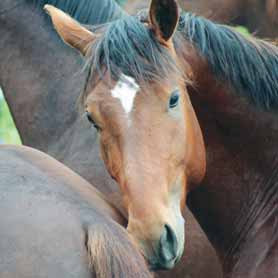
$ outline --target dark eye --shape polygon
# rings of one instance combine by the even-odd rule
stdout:
[[[179,99],[179,91],[177,90],[175,91],[171,94],[171,96],[169,102],[169,107],[172,108],[176,107],[178,105]]]
[[[97,131],[100,131],[100,127],[96,124],[91,115],[87,110],[86,112],[86,116],[89,122],[95,127]]]

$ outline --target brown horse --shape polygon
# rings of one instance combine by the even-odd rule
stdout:
[[[97,133],[89,128],[89,124],[76,113],[75,102],[84,85],[86,76],[79,72],[83,62],[81,57],[58,40],[44,15],[35,6],[35,1],[27,0],[13,3],[9,1],[0,1],[0,8],[2,12],[0,16],[0,31],[1,35],[0,48],[0,82],[4,88],[5,96],[8,101],[21,135],[23,142],[46,151],[75,170],[92,183],[121,209],[121,203],[117,184],[111,180],[98,157]],[[202,231],[188,210],[182,211],[186,220],[186,245],[184,257],[175,270],[170,272],[165,272],[159,276],[168,277],[182,277],[186,276],[199,278],[204,277],[222,277],[218,261],[214,251],[211,247]],[[63,1],[55,1],[56,5],[66,10],[77,11],[72,14],[85,23],[100,23],[95,21],[96,15],[92,12],[97,10],[97,15],[103,13],[102,20],[109,20],[109,16],[105,16],[104,11],[113,16],[121,13],[118,8],[113,2],[109,3],[104,1],[67,1],[67,6],[62,6]],[[39,8],[46,1],[39,1]],[[85,8],[85,17],[82,9],[79,5]],[[99,5],[96,9],[94,5]]]
[[[109,173],[119,184],[122,194],[124,209],[128,216],[128,224],[127,228],[153,269],[161,268],[170,269],[177,263],[183,254],[184,244],[184,221],[181,211],[185,204],[186,193],[202,181],[205,173],[205,150],[201,131],[186,91],[183,86],[184,78],[177,60],[172,40],[179,18],[178,7],[175,1],[169,1],[164,4],[159,1],[152,1],[149,16],[151,20],[150,26],[146,27],[133,17],[125,16],[120,19],[96,28],[94,32],[84,27],[60,10],[48,5],[46,7],[56,29],[65,42],[79,50],[83,55],[87,56],[90,69],[85,90],[81,100],[85,107],[88,119],[99,133],[101,154]],[[170,7],[169,19],[164,23],[161,19]]]
[[[278,94],[278,49],[274,46],[263,41],[247,39],[230,29],[195,16],[185,14],[180,21],[180,34],[181,39],[176,41],[177,50],[191,66],[194,85],[190,90],[193,103],[202,127],[207,149],[207,174],[202,186],[191,195],[191,206],[221,258],[226,276],[234,278],[273,278],[278,276],[278,254],[277,219],[278,205],[277,155],[278,123],[277,114]]]
[[[191,70],[185,69],[185,73],[191,73],[192,83],[187,85],[198,118],[202,127],[207,149],[208,166],[206,176],[201,187],[192,192],[190,199],[191,207],[211,240],[221,259],[226,277],[239,278],[273,278],[278,276],[278,240],[277,231],[278,199],[277,156],[278,122],[277,118],[278,96],[278,48],[263,41],[251,39],[247,39],[226,26],[218,25],[199,17],[184,13],[180,18],[179,29],[175,38],[175,49],[181,60],[191,65]],[[141,14],[141,18],[147,23],[148,19],[146,15]]]
[[[19,277],[24,278],[59,277],[63,278],[68,277],[84,278],[95,277],[99,278],[118,277],[140,277],[144,278],[151,277],[143,258],[130,240],[126,232],[118,223],[125,224],[124,218],[111,206],[107,202],[102,195],[87,182],[62,164],[48,156],[31,148],[2,145],[0,149],[1,160],[0,165],[0,216],[1,220],[0,239],[0,276],[7,278]]]
[[[179,117],[180,113],[192,109],[185,91],[171,89],[179,83],[172,80],[173,74],[177,76],[182,66],[184,76],[191,76],[194,83],[184,81],[191,92],[200,121],[203,126],[208,149],[208,171],[202,188],[192,194],[191,205],[217,250],[222,262],[227,277],[277,277],[278,271],[277,260],[278,256],[277,217],[278,191],[276,169],[277,153],[276,149],[277,127],[277,117],[275,113],[278,102],[278,49],[265,42],[247,39],[228,28],[188,14],[183,14],[179,20],[179,30],[174,37],[174,44],[170,43],[178,20],[176,1],[158,2],[153,0],[148,17],[139,28],[135,21],[136,31],[148,30],[146,34],[152,34],[150,39],[143,40],[142,44],[147,53],[141,49],[129,17],[118,21],[119,26],[110,25],[90,31],[57,10],[50,8],[55,27],[65,41],[87,55],[95,58],[89,62],[92,74],[88,80],[88,86],[84,96],[88,118],[99,131],[103,157],[110,172],[120,184],[126,198],[126,206],[133,215],[138,216],[136,209],[131,204],[134,190],[145,188],[145,183],[150,184],[147,193],[156,188],[155,197],[159,197],[161,192],[171,192],[172,178],[179,176],[179,162],[173,168],[172,159],[178,161],[176,151],[180,153],[189,145],[179,134],[183,130],[180,125],[177,132],[170,130],[186,119],[186,128],[190,128],[190,114],[185,113],[186,117]],[[130,53],[131,47],[123,37],[119,37],[121,27],[133,36],[136,51]],[[128,175],[137,168],[142,174],[142,179],[133,179]],[[194,173],[199,177],[197,169],[187,172],[190,162],[182,164],[186,174]],[[147,62],[155,60],[160,72],[155,71]],[[165,64],[160,64],[162,56],[166,56],[165,62],[170,71],[164,73]],[[141,65],[136,64],[133,55],[140,57],[144,54]],[[131,55],[127,61],[121,59],[127,52]],[[162,47],[159,52],[161,56],[156,56],[155,47]],[[143,43],[158,40],[155,46]],[[153,80],[146,84],[139,78],[143,75],[145,80]],[[198,127],[194,143],[200,139]],[[117,44],[116,38],[125,40],[123,44]],[[138,218],[136,222],[137,227],[144,225]],[[165,191],[163,178],[169,182]],[[173,115],[177,122],[168,122]],[[161,184],[159,188],[153,185],[157,181]],[[113,76],[106,81],[108,72]],[[121,93],[132,99],[127,101]],[[142,243],[142,238],[137,237],[137,242]],[[172,115],[172,109],[178,109]],[[114,39],[113,32],[118,35]],[[157,81],[164,85],[158,86]],[[191,178],[187,181],[197,181]],[[168,141],[173,137],[170,145]],[[148,171],[151,167],[154,171]]]
[[[278,38],[278,4],[277,0],[212,0],[208,1],[206,0],[178,0],[180,6],[186,11],[191,12],[217,22],[233,25],[242,25],[247,27],[249,31],[258,36],[264,38]],[[148,7],[150,0],[131,0],[127,2],[126,9],[129,13],[134,13],[137,11]]]

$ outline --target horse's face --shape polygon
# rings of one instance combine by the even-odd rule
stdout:
[[[97,128],[99,134],[102,157],[110,174],[118,183],[121,189],[124,203],[128,216],[128,230],[153,268],[172,268],[183,253],[184,243],[184,221],[181,211],[184,205],[188,182],[192,184],[197,183],[203,178],[205,165],[204,148],[201,132],[188,96],[180,77],[172,72],[159,81],[148,81],[147,84],[136,81],[134,77],[120,72],[116,77],[106,73],[102,78],[87,94],[85,107],[89,121]],[[150,10],[150,24],[143,28],[151,28],[164,49],[176,64],[178,63],[171,40],[178,21],[178,10],[175,0],[170,1],[153,1]],[[69,44],[76,46],[82,52],[86,52],[88,45],[80,46],[80,40],[74,43],[63,33],[66,25],[59,31],[59,25],[55,20],[56,11],[50,11],[57,30]],[[76,36],[77,25],[73,27],[74,37],[83,38],[83,41],[90,41],[88,31],[83,26],[81,32]],[[169,19],[165,24],[161,22],[161,13],[169,13]]]
[[[190,118],[186,107],[187,103],[184,91],[176,81],[171,87],[164,84],[153,84],[146,93],[133,78],[123,75],[114,81],[110,90],[102,82],[89,94],[86,107],[89,119],[96,125],[99,131],[102,157],[111,176],[116,179],[121,188],[125,207],[128,213],[128,230],[136,239],[144,251],[147,258],[151,258],[152,262],[158,264],[157,257],[167,261],[180,257],[183,251],[184,237],[184,222],[181,212],[185,202],[186,182],[187,177],[185,171],[190,151],[192,132],[190,128],[191,123],[186,123]]]

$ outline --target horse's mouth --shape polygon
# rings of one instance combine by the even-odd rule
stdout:
[[[171,260],[166,262],[160,263],[162,262],[150,263],[149,262],[149,267],[150,271],[157,271],[161,270],[161,271],[165,270],[169,270],[173,268],[174,268],[174,267],[178,262],[180,260],[181,256],[180,256],[176,258],[174,258]]]

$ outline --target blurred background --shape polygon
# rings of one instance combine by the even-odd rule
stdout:
[[[1,88],[0,89],[0,144],[4,143],[15,144],[21,144],[20,138],[18,133],[15,127],[13,120],[6,102],[5,101]]]

